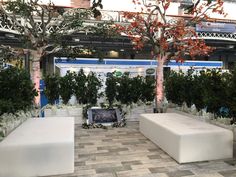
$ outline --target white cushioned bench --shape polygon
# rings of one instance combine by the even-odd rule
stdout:
[[[229,130],[213,125],[197,120],[190,118],[186,116],[174,113],[160,113],[158,114],[142,114],[140,120],[140,131],[148,138],[166,152],[178,162],[182,163],[213,160],[219,159],[232,158],[233,156],[233,132]]]
[[[0,177],[28,177],[37,176],[52,175],[69,173],[73,173],[74,169],[74,117],[55,117],[53,118],[33,118],[28,120],[21,125],[17,128],[4,139],[0,144]]]

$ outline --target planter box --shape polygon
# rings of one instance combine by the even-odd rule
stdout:
[[[75,119],[75,124],[82,124],[83,122],[83,115],[82,113],[83,109],[81,108],[71,106],[73,107],[70,107],[68,106],[67,108],[53,109],[45,109],[44,112],[44,116],[47,117],[74,117]]]
[[[44,109],[44,116],[47,117],[52,117],[56,116],[56,111],[53,109]]]
[[[56,109],[56,117],[69,117],[69,114],[67,109],[66,108],[62,108],[60,109]]]
[[[75,124],[82,124],[83,122],[83,108],[72,107],[68,107],[68,109],[67,107],[68,113],[70,117],[74,117],[75,119]]]
[[[126,113],[127,112],[125,116],[128,122],[129,121],[139,121],[139,120],[141,116],[139,115],[146,113],[153,113],[153,106],[151,105],[142,105],[138,106],[134,106],[134,107],[130,109],[126,109]]]

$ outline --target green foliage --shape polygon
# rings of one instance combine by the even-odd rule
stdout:
[[[62,99],[64,104],[67,104],[69,101],[73,93],[73,89],[74,85],[73,80],[74,76],[73,78],[73,73],[69,72],[67,72],[65,76],[61,77],[60,77],[59,81],[60,85],[59,93]]]
[[[93,72],[90,72],[88,76],[87,77],[87,88],[86,92],[87,102],[88,103],[92,105],[96,105],[97,101],[97,100],[99,97],[98,92],[102,85],[100,80],[96,76]]]
[[[46,76],[44,80],[45,82],[45,94],[50,104],[54,104],[55,102],[55,100],[59,99],[59,76],[55,75],[50,75]]]
[[[235,67],[232,73],[232,75],[228,75],[229,80],[228,78],[227,80],[231,81],[229,82],[228,83],[227,96],[228,100],[227,98],[227,104],[229,109],[229,113],[230,117],[233,117],[233,122],[236,122],[236,67]]]
[[[105,91],[106,99],[107,99],[109,103],[109,107],[112,107],[114,101],[115,101],[117,89],[117,81],[116,77],[112,74],[110,75],[108,75],[106,81],[105,85],[106,85]]]
[[[100,9],[102,8],[101,0],[94,0],[91,9],[72,8],[65,11],[64,9],[54,5],[52,1],[43,4],[37,0],[32,0],[28,1],[24,0],[16,0],[12,1],[8,1],[1,4],[0,13],[2,15],[10,20],[3,21],[12,25],[14,25],[13,29],[22,34],[27,42],[24,43],[35,49],[44,47],[45,46],[44,54],[50,53],[49,48],[45,47],[50,44],[51,53],[55,51],[52,49],[58,48],[62,45],[67,45],[69,44],[62,40],[65,35],[69,35],[73,32],[89,31],[90,26],[84,26],[84,21],[94,15],[94,17],[101,15]],[[24,23],[19,22],[18,18],[19,18]]]
[[[181,89],[185,89],[182,91],[184,91],[183,98],[184,101],[187,105],[189,108],[193,103],[193,92],[192,92],[194,88],[193,75],[193,71],[195,70],[190,69],[185,76],[182,81],[183,81],[183,88]]]
[[[146,76],[141,85],[141,98],[140,98],[142,102],[146,103],[148,102],[152,102],[154,100],[155,94],[155,77],[150,76]]]
[[[16,68],[11,68],[4,70],[0,71],[0,115],[4,114],[5,113],[14,113],[19,110],[23,110],[25,111],[32,107],[34,99],[34,98],[37,94],[37,93],[34,88],[34,86],[32,82],[28,73],[24,70],[23,70]]]
[[[200,110],[205,108],[207,106],[205,100],[205,83],[206,85],[205,76],[205,71],[201,71],[199,75],[194,75],[193,78],[194,76],[192,83],[193,81],[193,86],[191,91],[192,93],[192,98],[193,102],[195,105],[197,110],[200,111]]]
[[[187,74],[179,73],[172,71],[169,77],[165,82],[167,99],[172,101],[174,103],[181,105],[185,102],[189,108],[194,103],[198,111],[204,108],[207,108],[207,111],[219,116],[222,114],[220,110],[229,107],[230,101],[229,101],[233,94],[233,89],[234,87],[232,79],[230,79],[230,75],[226,73],[223,73],[219,70],[211,69],[213,70],[203,70],[198,73],[194,73],[194,70],[188,70]],[[231,88],[231,91],[228,89]]]
[[[78,103],[83,104],[84,104],[88,101],[85,100],[87,100],[85,92],[86,90],[86,85],[87,79],[86,75],[85,75],[83,70],[82,69],[77,73],[78,74],[74,73],[74,83],[73,87],[74,93],[76,97]]]
[[[115,100],[119,101],[123,104],[129,105],[133,103],[136,103],[140,101],[146,103],[154,100],[155,92],[154,93],[155,83],[155,78],[153,77],[148,76],[144,78],[144,77],[140,76],[132,77],[134,78],[129,77],[129,73],[125,73],[120,77],[116,77],[114,72],[113,75],[109,75],[107,78],[105,91],[106,97],[109,103],[109,107],[112,107]]]
[[[142,94],[143,89],[142,91],[143,77],[139,76],[135,76],[137,77],[133,77],[130,81],[131,81],[131,99],[133,103],[137,103],[141,98]]]
[[[123,104],[129,105],[132,104],[132,95],[133,89],[132,91],[132,86],[131,81],[132,83],[132,78],[129,77],[129,73],[124,73],[120,78],[116,78],[118,79],[117,92],[117,94],[116,99],[122,103]]]
[[[226,82],[223,82],[222,77],[219,70],[208,70],[205,75],[205,93],[204,97],[206,102],[207,107],[207,111],[215,114],[219,114],[219,111],[221,107],[225,107],[226,105],[225,99],[227,87],[226,89]]]
[[[26,3],[25,1],[21,0],[17,0],[15,1],[9,1],[8,4],[7,9],[8,11],[13,12],[17,15],[19,15],[23,17],[27,17],[31,16],[33,11],[35,10],[33,5],[32,7],[30,3]]]
[[[181,105],[184,101],[184,83],[185,81],[183,72],[181,72],[181,71],[177,73],[178,72],[171,71],[169,76],[166,80],[165,82],[165,86],[166,98],[176,104]]]

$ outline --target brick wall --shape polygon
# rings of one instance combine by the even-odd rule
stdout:
[[[71,0],[71,6],[73,7],[88,8],[90,7],[90,0]]]

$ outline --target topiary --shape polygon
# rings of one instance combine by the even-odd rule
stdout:
[[[109,107],[112,107],[117,95],[117,78],[112,74],[111,74],[107,76],[105,84],[106,86],[105,91],[106,99],[107,99],[109,103]]]
[[[59,94],[61,97],[64,104],[67,104],[68,103],[70,99],[73,94],[73,89],[74,85],[73,81],[74,77],[74,74],[68,71],[65,76],[61,77],[60,76],[59,83]]]
[[[83,104],[87,103],[86,90],[86,86],[87,78],[85,74],[84,73],[83,69],[82,69],[77,73],[78,74],[74,73],[74,83],[73,87],[74,93],[76,97],[78,103]]]
[[[44,91],[47,98],[50,104],[54,104],[55,102],[55,100],[59,99],[59,76],[55,75],[50,75],[46,76],[44,80],[45,82],[45,87]]]

